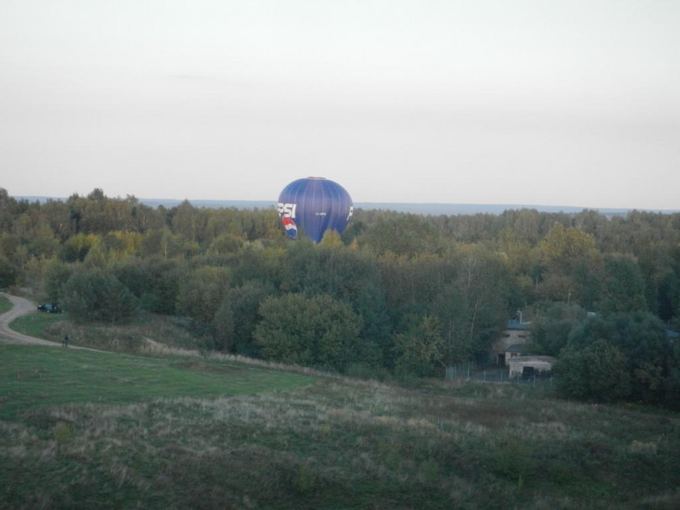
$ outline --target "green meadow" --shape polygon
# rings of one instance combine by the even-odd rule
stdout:
[[[47,338],[46,329],[50,326],[64,319],[61,314],[51,314],[39,312],[35,312],[33,313],[21,316],[13,320],[10,327],[16,331],[31,336],[42,338]]]
[[[410,387],[322,375],[315,376],[202,357],[156,357],[44,347],[0,346],[0,508],[284,508],[677,508],[680,503],[680,416],[650,407],[593,405],[554,399],[547,387],[426,381]]]
[[[0,418],[15,419],[21,412],[53,406],[88,403],[123,404],[161,398],[172,398],[188,396],[219,397],[266,391],[287,389],[312,382],[310,378],[303,375],[262,369],[241,364],[166,357],[137,356],[115,353],[44,347],[6,346],[0,345],[0,385],[3,400],[0,406]]]

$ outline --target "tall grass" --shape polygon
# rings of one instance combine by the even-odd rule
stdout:
[[[593,406],[551,399],[524,386],[436,383],[411,388],[331,377],[309,377],[310,385],[289,387],[286,391],[250,393],[219,397],[212,393],[188,395],[170,391],[129,403],[86,401],[48,407],[25,406],[12,421],[0,421],[0,501],[12,508],[58,507],[237,508],[640,508],[676,508],[680,500],[680,417],[673,413],[613,406]],[[242,375],[237,371],[219,372],[221,365],[240,367],[246,371],[282,373],[229,361],[207,360],[186,356],[170,362],[188,365],[182,368],[220,375],[225,383]],[[63,383],[76,382],[81,375],[74,371]],[[281,388],[277,378],[272,378],[269,389]],[[107,355],[132,364],[130,357]]]
[[[61,342],[66,334],[73,345],[85,346],[104,350],[135,353],[143,350],[147,339],[161,341],[170,348],[189,349],[198,349],[204,346],[206,339],[195,335],[182,326],[176,318],[151,314],[144,314],[135,320],[125,324],[92,323],[78,324],[69,320],[66,314],[47,314],[35,312],[15,319],[10,325],[12,329],[31,336]]]

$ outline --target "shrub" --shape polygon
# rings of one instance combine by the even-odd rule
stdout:
[[[220,349],[248,356],[257,356],[260,348],[254,343],[253,335],[258,319],[258,311],[260,304],[266,296],[274,292],[273,288],[256,281],[248,281],[239,287],[228,289],[220,306],[216,312],[212,322],[216,346]]]
[[[569,349],[589,349],[599,340],[605,340],[621,353],[625,362],[623,370],[627,372],[630,383],[630,398],[647,402],[660,402],[664,397],[664,383],[672,369],[671,346],[665,332],[664,327],[660,320],[651,314],[642,312],[618,313],[603,317],[589,318],[574,329],[569,336]]]
[[[439,322],[435,317],[426,316],[421,321],[414,325],[405,333],[395,335],[395,349],[397,353],[396,369],[398,373],[409,373],[421,376],[429,376],[433,375],[437,367],[441,367],[444,348],[444,343]]]
[[[113,275],[101,269],[89,269],[76,272],[70,277],[64,286],[63,293],[63,306],[73,320],[80,322],[97,321],[120,322],[130,318],[137,312],[138,306],[137,300],[129,290]]]
[[[114,268],[114,274],[140,301],[140,305],[144,310],[173,316],[175,312],[180,276],[180,265],[174,260],[164,260],[155,256],[145,260],[131,259],[117,264]]]
[[[626,367],[626,359],[623,353],[616,347],[604,340],[598,340],[592,345],[580,350],[572,348],[565,349],[555,367],[558,390],[563,396],[600,401],[612,401],[629,397],[631,389],[630,377]]]
[[[569,335],[573,328],[586,318],[586,313],[584,309],[577,305],[562,303],[552,303],[534,320],[531,329],[531,335],[532,341],[539,352],[548,355],[557,356],[562,348],[566,346],[568,342]]]
[[[47,268],[45,276],[45,290],[49,300],[56,302],[60,302],[62,299],[63,290],[66,283],[73,273],[73,269],[68,265],[56,259],[51,261]]]
[[[17,276],[17,272],[15,268],[8,259],[4,255],[0,254],[0,288],[5,288],[14,285]]]
[[[260,306],[261,321],[256,327],[254,336],[257,342],[261,345],[266,358],[291,363],[342,370],[351,362],[359,359],[359,334],[361,327],[361,320],[346,303],[340,302],[327,295],[321,295],[309,297],[298,294],[287,294],[280,297],[267,297]]]
[[[177,297],[177,308],[178,312],[208,326],[212,321],[229,287],[229,272],[226,268],[206,266],[194,270],[179,283],[179,289]]]

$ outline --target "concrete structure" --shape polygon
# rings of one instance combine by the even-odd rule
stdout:
[[[518,356],[511,358],[508,364],[509,368],[509,378],[514,378],[521,377],[524,375],[535,375],[544,374],[551,371],[556,361],[556,358],[549,356]]]
[[[509,366],[510,359],[524,355],[529,354],[529,352],[525,343],[515,344],[511,345],[505,350],[504,357],[504,365]]]
[[[521,354],[516,346],[526,344],[530,338],[530,322],[522,322],[518,320],[509,320],[502,335],[492,346],[490,356],[492,362],[499,366],[505,366],[508,359],[513,356],[508,356],[509,349],[515,349],[516,355]]]

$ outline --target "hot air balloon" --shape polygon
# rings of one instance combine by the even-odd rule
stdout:
[[[279,215],[287,236],[292,239],[297,239],[299,227],[314,243],[320,242],[327,230],[334,230],[342,234],[352,216],[353,208],[351,197],[345,189],[334,181],[319,177],[310,177],[293,181],[284,188],[279,197],[278,204]]]

